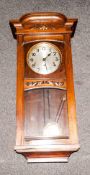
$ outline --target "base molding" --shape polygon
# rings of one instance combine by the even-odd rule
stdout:
[[[68,159],[72,153],[73,152],[59,152],[56,151],[52,152],[24,152],[20,153],[22,152],[19,153],[22,154],[26,159],[28,163],[33,162],[37,163],[38,162],[68,162]]]
[[[49,147],[51,148],[47,147],[49,148],[44,148],[38,147],[38,149],[37,149],[33,147],[32,148],[29,146],[16,146],[15,149],[17,153],[21,154],[26,158],[28,163],[31,162],[68,162],[68,160],[71,154],[74,152],[78,151],[79,147],[80,148],[79,144],[77,145],[59,145],[55,148],[52,146]]]

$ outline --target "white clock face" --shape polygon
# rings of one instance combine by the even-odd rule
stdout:
[[[30,48],[30,49],[27,54],[27,63],[30,68],[35,72],[39,74],[48,74],[52,73],[57,70],[61,63],[61,54],[58,48],[54,45],[50,43],[42,42],[37,44],[36,44]]]

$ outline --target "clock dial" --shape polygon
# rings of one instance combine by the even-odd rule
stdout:
[[[58,48],[54,45],[50,43],[41,42],[41,43],[36,44],[30,48],[27,54],[27,63],[30,68],[35,72],[41,74],[48,74],[52,73],[58,69],[58,68],[61,64],[61,54]]]

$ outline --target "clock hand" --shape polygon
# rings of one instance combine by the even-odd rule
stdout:
[[[46,68],[47,71],[47,67],[46,63],[42,66],[45,66]]]
[[[47,61],[46,60],[47,57],[43,58],[43,61]]]
[[[47,56],[47,57],[51,55],[51,54],[50,52]]]
[[[52,54],[50,52],[44,59],[43,57],[43,61],[46,61],[46,58]]]

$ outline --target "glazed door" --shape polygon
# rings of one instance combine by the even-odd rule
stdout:
[[[43,138],[41,139],[48,138],[67,138],[68,136],[68,124],[67,109],[67,105],[66,92],[67,91],[58,89],[50,88],[38,88],[40,89],[36,89],[25,91],[24,95],[25,101],[25,139],[36,139]]]

